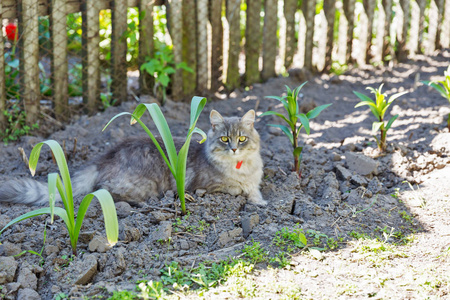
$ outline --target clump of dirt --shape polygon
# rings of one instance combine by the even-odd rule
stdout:
[[[445,99],[416,80],[433,80],[442,75],[448,64],[450,52],[446,50],[433,57],[418,56],[415,60],[391,68],[371,67],[350,70],[339,76],[320,75],[311,78],[302,90],[304,109],[329,103],[334,104],[311,122],[311,135],[301,134],[301,143],[304,147],[301,179],[293,171],[292,149],[288,139],[278,130],[266,125],[279,122],[276,118],[266,117],[258,118],[255,126],[261,136],[262,155],[264,162],[264,179],[261,186],[262,195],[269,203],[267,207],[259,207],[248,203],[245,197],[192,191],[192,202],[187,202],[188,214],[182,217],[174,191],[167,191],[162,198],[151,198],[139,209],[122,202],[116,203],[119,219],[119,243],[112,248],[106,245],[102,214],[99,204],[93,202],[86,215],[78,247],[79,257],[72,257],[68,234],[60,219],[44,227],[49,218],[42,216],[26,220],[5,231],[0,238],[0,295],[7,299],[37,296],[48,300],[61,293],[71,297],[108,295],[117,290],[134,290],[138,280],[161,280],[161,268],[176,261],[180,267],[191,267],[206,261],[220,261],[240,254],[245,244],[258,242],[267,250],[266,255],[275,257],[280,249],[274,244],[274,237],[285,228],[302,228],[308,239],[308,246],[322,249],[321,257],[293,253],[289,265],[297,271],[289,276],[264,273],[268,263],[261,263],[253,275],[260,289],[260,297],[265,297],[263,286],[268,282],[285,280],[301,287],[301,295],[314,298],[333,298],[343,295],[367,296],[372,293],[397,298],[407,298],[420,290],[421,284],[404,278],[393,270],[405,268],[414,277],[421,272],[415,270],[425,262],[439,275],[440,284],[424,294],[439,296],[450,293],[449,280],[442,274],[449,266],[449,259],[440,260],[436,258],[448,245],[450,222],[448,211],[450,171],[450,134],[444,125],[449,109]],[[126,117],[114,121],[103,134],[101,129],[112,116],[123,111],[131,111],[139,103],[131,101],[92,117],[82,116],[49,136],[65,146],[71,172],[90,165],[88,161],[105,152],[124,137],[143,133],[140,127],[130,126]],[[280,103],[263,97],[283,94],[284,85],[295,87],[301,84],[295,77],[275,78],[263,84],[255,84],[249,91],[235,90],[225,100],[209,102],[199,120],[198,127],[207,130],[210,125],[207,112],[214,108],[224,115],[242,115],[250,109],[256,109],[258,115],[267,110],[283,111]],[[387,135],[388,151],[381,156],[376,150],[376,143],[370,132],[373,119],[368,109],[353,109],[359,101],[351,91],[366,93],[365,86],[378,87],[382,82],[388,95],[405,90],[410,92],[396,101],[390,113],[400,115]],[[31,177],[18,148],[22,147],[27,155],[42,137],[23,137],[20,142],[0,147],[0,185],[12,178]],[[189,121],[189,104],[169,102],[162,108],[174,135],[185,136]],[[402,247],[402,253],[384,257],[390,263],[383,263],[368,255],[360,257],[362,242],[361,237],[374,238]],[[0,227],[33,208],[19,205],[0,204]],[[45,181],[47,174],[57,170],[48,151],[43,151],[38,165],[37,180]],[[393,281],[383,286],[373,282],[373,277],[358,274],[359,267],[368,272],[382,272]],[[25,250],[39,251],[43,247],[42,258],[28,253],[14,257]],[[347,287],[349,282],[356,286],[349,295]],[[144,121],[154,131],[154,126],[147,117]]]

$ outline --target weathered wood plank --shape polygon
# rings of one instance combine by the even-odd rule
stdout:
[[[6,127],[6,118],[4,114],[3,113],[6,109],[6,91],[5,70],[4,49],[4,47],[3,36],[0,36],[0,131],[4,131]],[[0,2],[0,20],[4,19],[3,18],[2,2]]]
[[[284,49],[279,49],[284,52],[284,66],[286,70],[292,65],[293,59],[294,54],[296,49],[295,32],[295,14],[297,10],[298,2],[297,0],[285,0],[284,3],[283,15],[284,19],[284,30],[285,30],[283,38],[285,39],[284,45]]]
[[[327,22],[327,38],[326,44],[325,59],[324,70],[330,71],[329,70],[331,69],[332,61],[333,42],[334,38],[334,25],[336,10],[335,1],[333,0],[324,0],[323,8]]]
[[[119,105],[123,101],[127,101],[127,63],[126,59],[127,47],[127,5],[126,0],[112,0],[112,18],[111,22],[112,24],[111,47],[111,77],[112,81],[111,84],[112,98],[115,105]]]
[[[263,60],[263,66],[261,74],[262,80],[266,81],[270,78],[276,76],[275,67],[275,62],[277,54],[277,13],[277,0],[265,0],[264,9],[265,12],[264,19],[262,54]]]
[[[233,90],[240,85],[239,70],[240,37],[240,0],[226,0],[226,17],[228,24],[228,51],[227,68],[226,79],[225,84],[229,90]]]
[[[407,59],[408,53],[407,46],[407,42],[408,32],[410,24],[410,15],[411,17],[410,10],[410,0],[400,0],[400,4],[403,14],[402,26],[401,35],[397,36],[398,43],[397,52],[398,50],[397,57],[398,61],[404,61]]]
[[[39,69],[38,65],[39,61],[38,22],[38,14],[37,16],[38,3],[33,0],[19,0],[19,31],[20,35],[19,40],[22,51],[21,50],[20,68],[22,76],[22,85],[21,92],[26,114],[26,123],[30,125],[37,122],[39,115],[40,97],[39,74]]]
[[[247,16],[246,20],[245,43],[245,52],[246,56],[245,67],[245,85],[248,86],[260,81],[259,60],[261,48],[261,32],[260,17],[262,5],[260,0],[247,0]]]
[[[169,19],[171,31],[170,30],[172,40],[174,60],[175,64],[181,63],[183,59],[182,52],[182,46],[183,38],[182,31],[182,0],[169,0],[170,6],[170,19]],[[172,78],[172,99],[177,100],[181,100],[183,97],[183,85],[182,70],[178,69]]]
[[[153,23],[154,13],[153,11],[154,7],[153,0],[141,0],[140,7],[139,7],[141,19],[140,18],[139,33],[139,58],[138,58],[140,74],[139,80],[140,94],[150,94],[154,86],[154,77],[149,74],[145,71],[140,70],[141,65],[145,63],[147,58],[152,58],[154,54],[154,43],[153,39],[154,31],[154,27]]]
[[[208,81],[209,77],[208,66],[208,30],[207,26],[208,20],[208,0],[197,0],[197,55],[198,59],[197,66],[197,89],[200,93],[208,89]]]
[[[196,34],[196,20],[197,22],[196,13],[196,0],[182,0],[183,30],[183,60],[187,65],[194,72],[189,72],[184,70],[182,71],[183,85],[183,96],[186,100],[190,101],[196,90],[197,78],[197,44],[198,42]]]
[[[374,0],[363,0],[363,4],[366,16],[367,16],[367,23],[366,35],[365,56],[365,63],[369,65],[373,57],[373,55],[371,51],[372,41],[373,24],[376,1]]]
[[[86,106],[88,113],[93,114],[98,110],[100,103],[100,75],[99,44],[100,40],[99,31],[99,10],[96,4],[98,0],[86,0],[82,8],[82,17],[83,21],[82,32],[82,69],[83,91],[83,102]]]
[[[343,8],[347,21],[347,40],[346,61],[348,64],[353,63],[352,50],[353,52],[353,33],[354,29],[355,9],[356,0],[343,0]]]
[[[223,26],[221,18],[223,4],[223,0],[210,0],[210,16],[209,18],[211,26],[211,90],[216,91],[220,87],[222,83],[223,67]]]
[[[316,7],[316,0],[310,1],[303,1],[302,8],[303,13],[305,18],[306,27],[305,46],[305,54],[304,65],[308,70],[315,71],[313,65],[312,59],[312,55],[314,44],[314,23]]]
[[[67,24],[67,17],[65,9],[66,8],[64,0],[52,0],[50,8],[51,9],[50,16],[50,28],[52,44],[52,73],[53,97],[54,112],[56,119],[63,121],[67,120],[69,116],[68,103],[68,72],[67,49],[67,43],[68,43],[66,30]]]

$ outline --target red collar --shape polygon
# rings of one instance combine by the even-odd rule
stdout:
[[[240,169],[243,162],[244,161],[238,161],[237,166],[236,164],[236,169]]]

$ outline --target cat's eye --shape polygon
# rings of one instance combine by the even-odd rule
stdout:
[[[226,136],[222,136],[221,139],[221,141],[226,143],[227,141],[228,143],[229,138]]]
[[[242,142],[241,143],[246,141],[247,139],[247,137],[243,136],[239,136],[238,140],[240,141],[238,142]]]

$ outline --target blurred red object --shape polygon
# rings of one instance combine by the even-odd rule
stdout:
[[[17,26],[15,24],[11,23],[9,23],[5,28],[6,36],[9,41],[17,41],[18,37],[17,32]]]

